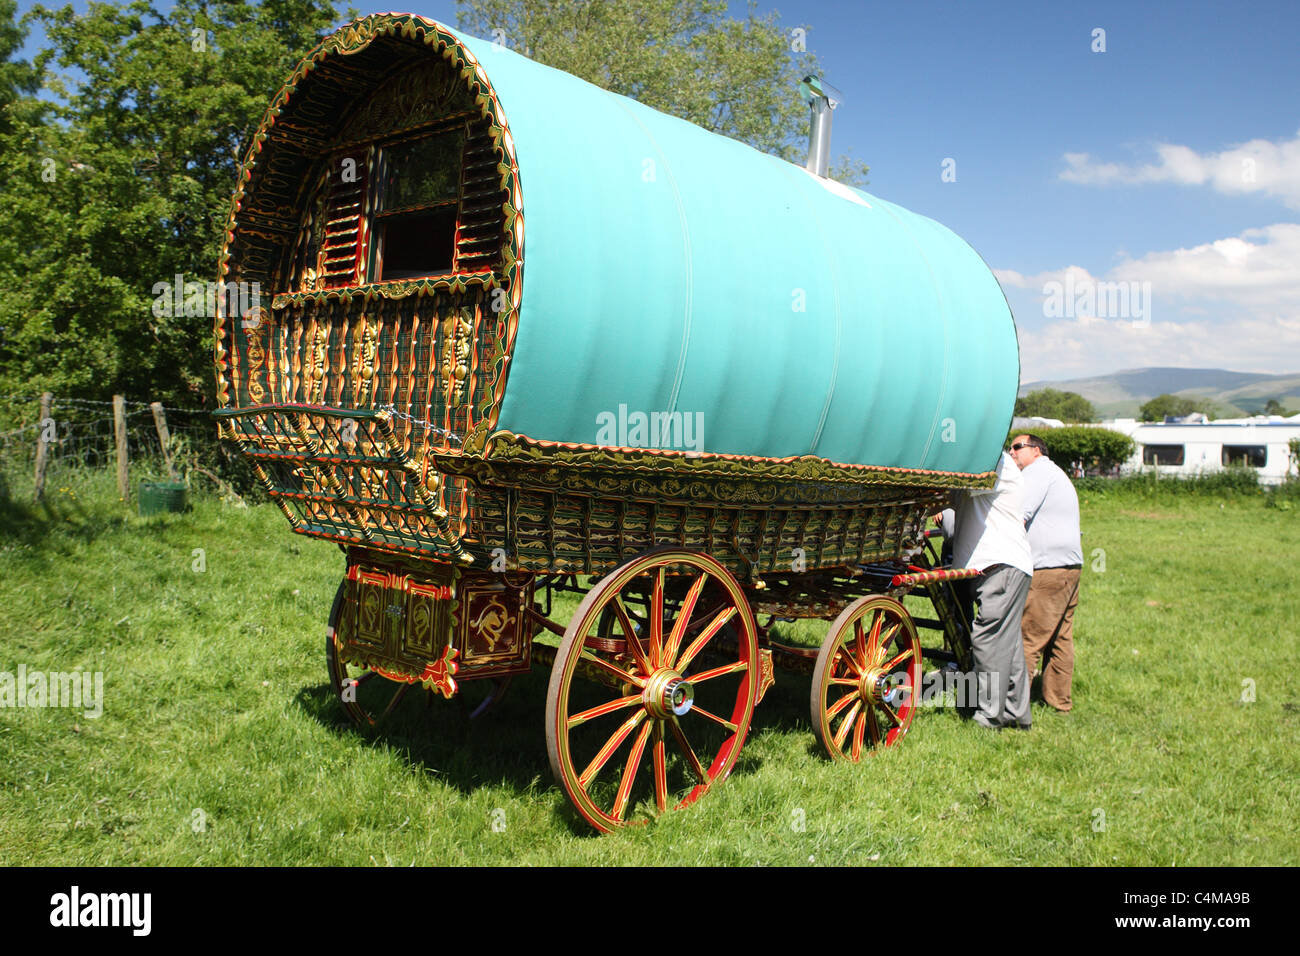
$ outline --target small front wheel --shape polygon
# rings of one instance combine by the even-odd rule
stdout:
[[[814,731],[833,759],[857,762],[875,747],[896,745],[907,732],[914,717],[921,674],[921,646],[914,623],[901,603],[884,595],[869,595],[853,603],[833,622],[817,658],[811,686],[811,714]]]

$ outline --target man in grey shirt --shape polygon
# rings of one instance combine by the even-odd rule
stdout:
[[[1048,457],[1045,443],[1035,435],[1021,434],[1013,440],[1010,454],[1022,471],[1024,516],[1033,562],[1033,576],[1022,619],[1024,653],[1029,674],[1033,675],[1040,656],[1043,660],[1041,687],[1043,700],[1061,713],[1072,709],[1071,690],[1074,661],[1072,626],[1078,595],[1082,558],[1078,497],[1068,476]]]

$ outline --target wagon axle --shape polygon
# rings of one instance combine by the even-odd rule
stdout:
[[[666,667],[652,675],[642,695],[646,708],[657,719],[666,719],[671,716],[682,717],[690,712],[694,703],[694,686],[672,670]]]

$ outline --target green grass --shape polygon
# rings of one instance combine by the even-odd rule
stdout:
[[[653,825],[601,837],[579,822],[549,772],[543,733],[546,672],[518,679],[497,711],[470,725],[454,701],[408,710],[387,733],[363,735],[347,726],[326,684],[323,625],[344,564],[337,547],[292,535],[274,506],[237,509],[201,496],[190,513],[147,520],[128,513],[104,475],[52,479],[48,506],[0,503],[0,670],[103,670],[105,709],[99,720],[65,709],[0,709],[0,864],[394,864],[920,864],[1183,865],[1295,864],[1298,860],[1300,688],[1295,569],[1300,561],[1300,523],[1254,496],[1150,500],[1137,494],[1083,492],[1085,571],[1077,621],[1076,711],[1066,716],[1035,707],[1033,732],[990,734],[943,710],[921,713],[905,743],[858,766],[833,765],[820,755],[807,719],[808,678],[781,673],[760,708],[732,779],[688,811],[669,813]],[[815,639],[820,625],[800,624],[797,634]],[[1241,701],[1246,680],[1254,681],[1255,702]]]

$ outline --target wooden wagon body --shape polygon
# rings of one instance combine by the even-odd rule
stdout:
[[[221,262],[221,282],[257,296],[243,314],[219,314],[214,335],[221,427],[241,448],[296,532],[339,542],[348,559],[328,638],[331,672],[348,711],[364,722],[381,717],[357,699],[368,679],[454,694],[465,681],[501,679],[554,659],[547,732],[553,766],[583,816],[602,829],[627,819],[632,784],[598,799],[571,754],[570,730],[631,708],[637,723],[605,737],[585,766],[595,776],[626,743],[628,777],[645,754],[657,806],[693,800],[729,772],[776,656],[833,686],[861,635],[859,704],[820,730],[833,753],[858,758],[865,744],[900,738],[912,715],[888,728],[866,720],[900,673],[919,676],[920,649],[865,678],[867,658],[915,639],[915,627],[896,599],[909,588],[955,576],[923,561],[925,523],[955,489],[989,486],[1019,377],[1014,325],[995,280],[971,249],[938,224],[419,17],[386,14],[364,18],[322,41],[274,98],[243,165]],[[851,638],[818,656],[775,645],[755,616],[831,618]],[[583,679],[621,693],[618,706],[575,720],[573,682]],[[683,718],[701,715],[723,738],[704,767],[686,742]],[[568,627],[548,619],[553,590],[587,591],[580,574],[594,585]],[[949,656],[961,658],[961,623],[936,589]],[[727,717],[685,697],[706,685],[736,684],[725,692]],[[685,789],[669,787],[668,739],[684,754]],[[721,654],[719,673],[686,674],[687,666]],[[563,637],[559,650],[532,639],[546,629]]]

